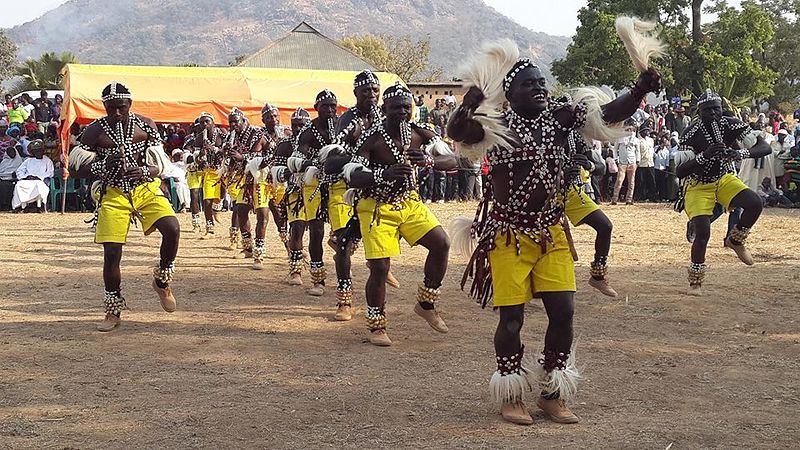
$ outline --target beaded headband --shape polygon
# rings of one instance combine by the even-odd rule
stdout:
[[[261,111],[262,116],[267,112],[278,111],[278,108],[268,103],[266,103],[263,107]]]
[[[240,121],[242,121],[246,120],[246,119],[243,112],[236,107],[234,107],[229,114],[229,117],[231,117],[235,118]]]
[[[307,111],[300,107],[298,107],[296,111],[291,115],[291,120],[298,120],[296,119],[302,120],[306,122],[310,121],[310,117]]]
[[[503,89],[507,92],[510,88],[513,81],[519,73],[523,70],[527,68],[537,68],[539,67],[530,60],[531,59],[525,58],[520,58],[514,65],[511,69],[506,75],[503,80]]]
[[[398,81],[396,81],[395,84],[386,89],[383,94],[383,101],[396,97],[401,97],[414,98],[410,90]]]
[[[103,91],[104,93],[107,89],[110,93],[102,95],[102,101],[105,102],[116,99],[131,99],[132,97],[130,92],[128,88],[122,84],[116,81],[111,82]]]
[[[699,99],[697,103],[698,106],[704,103],[715,101],[722,102],[722,98],[718,94],[714,92],[710,89],[707,89],[704,93]]]
[[[315,107],[320,103],[327,100],[332,100],[336,101],[337,99],[335,94],[331,91],[327,89],[324,90],[317,94],[315,102]]]
[[[380,85],[380,81],[374,74],[374,73],[369,70],[365,70],[356,75],[354,82],[354,86],[353,84],[354,89],[355,89],[361,86],[372,84]]]
[[[201,113],[197,118],[195,122],[196,123],[198,123],[205,118],[208,118],[214,121],[214,118],[210,113],[206,112],[201,112]]]

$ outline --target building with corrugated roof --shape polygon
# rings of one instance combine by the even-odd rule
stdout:
[[[286,35],[275,41],[242,61],[239,65],[244,67],[322,70],[361,71],[367,69],[374,71],[380,71],[374,65],[324,35],[304,21]]]

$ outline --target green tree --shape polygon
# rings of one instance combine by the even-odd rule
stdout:
[[[15,67],[13,74],[20,78],[15,82],[13,90],[18,91],[45,89],[63,89],[63,76],[62,71],[67,64],[79,62],[73,53],[65,52],[58,54],[50,52],[42,54],[39,59],[28,58],[27,60]]]
[[[718,20],[705,28],[706,42],[698,47],[705,66],[702,75],[702,85],[715,90],[727,98],[733,100],[750,97],[764,98],[773,94],[773,85],[777,77],[776,73],[756,59],[755,55],[762,55],[773,37],[774,32],[771,18],[765,10],[751,1],[744,1],[741,10],[721,4],[713,10],[718,14]]]
[[[800,97],[800,48],[797,44],[797,38],[800,34],[800,0],[792,0],[787,4],[786,0],[760,0],[760,5],[765,9],[774,25],[774,35],[772,41],[768,43],[761,55],[754,55],[764,64],[776,73],[777,78],[773,87],[773,95],[769,97],[769,103],[773,105],[785,105],[781,112],[788,113],[793,111]]]
[[[7,36],[4,30],[0,29],[0,83],[8,79],[14,72],[14,67],[16,63],[17,53],[17,47]]]
[[[430,42],[426,40],[415,40],[409,37],[398,37],[383,35],[364,34],[346,37],[340,41],[341,45],[370,62],[376,67],[383,71],[394,73],[406,81],[435,81],[440,79],[442,75],[442,68],[430,65]]]
[[[553,72],[561,82],[568,85],[589,84],[606,84],[618,89],[629,83],[636,74],[614,30],[614,18],[622,13],[659,21],[661,36],[667,47],[667,56],[654,63],[664,77],[665,87],[669,96],[690,93],[698,95],[706,88],[712,88],[731,98],[760,97],[770,95],[776,74],[757,57],[767,49],[773,35],[769,14],[751,0],[743,1],[741,11],[731,7],[723,0],[719,0],[705,8],[718,14],[718,20],[708,24],[701,23],[704,0],[591,0],[579,13],[580,25],[564,59],[554,63]]]

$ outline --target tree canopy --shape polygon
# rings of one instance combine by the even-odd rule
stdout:
[[[773,95],[776,80],[782,75],[785,95],[797,95],[800,66],[798,58],[776,64],[770,61],[770,55],[779,43],[785,52],[790,44],[788,37],[797,35],[794,29],[781,29],[782,24],[768,8],[769,4],[777,11],[786,8],[786,2],[778,0],[744,0],[739,8],[730,7],[725,0],[710,1],[698,0],[591,0],[579,13],[580,25],[565,58],[554,63],[553,71],[560,82],[569,85],[596,84],[607,85],[619,89],[631,83],[637,75],[614,29],[614,19],[619,14],[632,15],[659,22],[661,38],[666,43],[667,55],[654,64],[662,73],[668,95],[700,94],[706,88],[714,89],[730,99],[765,98]],[[701,22],[703,9],[716,14],[716,20],[706,23]],[[791,26],[800,27],[795,20]],[[800,1],[792,0],[800,7]]]
[[[13,86],[13,90],[20,91],[46,89],[63,89],[63,76],[62,71],[67,64],[79,62],[73,53],[65,52],[58,54],[51,52],[42,54],[38,59],[29,58],[14,68],[14,75],[18,77]]]
[[[430,52],[430,42],[424,39],[420,40],[415,40],[409,37],[399,37],[384,35],[363,34],[346,37],[340,41],[341,45],[368,61],[381,70],[397,74],[405,81],[436,81],[442,76],[442,69],[431,65],[429,56]]]

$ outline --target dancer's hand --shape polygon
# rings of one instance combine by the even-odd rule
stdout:
[[[708,159],[713,157],[719,153],[723,152],[727,149],[724,143],[716,143],[709,146],[703,153],[704,158]]]
[[[567,166],[564,171],[565,176],[567,180],[573,180],[579,177],[580,175],[580,166],[573,164],[568,166]]]
[[[119,152],[114,152],[105,157],[105,168],[106,172],[110,172],[116,169],[122,165],[122,156]]]
[[[131,182],[137,181],[145,177],[150,175],[149,167],[134,166],[128,168],[126,172],[123,174],[123,178]]]
[[[383,178],[389,181],[401,180],[411,176],[414,172],[414,168],[407,164],[396,164],[391,166],[383,172]]]
[[[573,155],[572,160],[574,164],[587,170],[591,170],[592,166],[592,163],[585,154],[578,153],[578,154]]]
[[[484,93],[476,86],[472,86],[463,97],[462,104],[463,107],[471,109],[475,108],[481,104],[486,98]]]
[[[649,68],[645,71],[640,73],[635,84],[635,90],[645,94],[649,92],[657,93],[661,91],[662,87],[662,76],[655,68]]]
[[[412,165],[421,166],[426,166],[426,154],[420,149],[412,149],[407,150],[406,154],[408,158]]]

